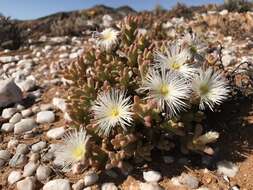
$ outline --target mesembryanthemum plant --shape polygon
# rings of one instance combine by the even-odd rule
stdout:
[[[118,167],[125,171],[129,163],[126,161],[131,158],[132,162],[139,163],[145,161],[151,161],[152,150],[156,149],[161,150],[161,153],[169,151],[176,146],[175,142],[179,139],[181,143],[180,149],[184,153],[192,151],[212,154],[212,150],[207,144],[214,142],[220,135],[214,131],[204,132],[202,125],[205,115],[201,110],[208,109],[214,110],[219,105],[228,97],[229,90],[226,80],[223,76],[222,71],[218,71],[216,67],[210,69],[205,60],[201,65],[195,63],[194,53],[198,53],[196,35],[193,43],[188,36],[173,41],[159,40],[153,36],[154,32],[138,33],[138,26],[141,22],[139,17],[127,17],[114,28],[107,28],[100,33],[96,33],[95,38],[87,52],[65,71],[64,77],[73,82],[68,91],[68,110],[74,124],[85,126],[87,133],[92,137],[88,140],[93,141],[89,150],[89,159],[95,161],[90,163],[99,163],[107,168]],[[73,156],[78,154],[78,158],[71,160],[78,162],[79,155],[83,155],[83,148],[71,150]]]

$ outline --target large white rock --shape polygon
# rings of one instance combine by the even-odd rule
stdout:
[[[19,122],[15,124],[14,130],[14,134],[19,134],[32,130],[32,129],[37,127],[36,123],[35,123],[34,119],[30,118],[26,118],[28,119],[23,119]]]
[[[0,108],[3,107],[5,107],[10,104],[20,102],[22,99],[22,93],[21,89],[17,86],[13,79],[9,79],[5,80],[0,80]]]
[[[54,139],[58,139],[62,137],[64,135],[65,131],[64,127],[58,127],[60,128],[55,128],[48,131],[47,133],[47,137],[50,138]]]
[[[65,179],[54,179],[56,180],[52,180],[48,182],[43,186],[43,190],[71,190],[71,186],[70,185],[69,180]]]
[[[54,122],[55,118],[55,116],[54,112],[50,111],[42,111],[37,114],[36,122],[41,124],[50,123]]]

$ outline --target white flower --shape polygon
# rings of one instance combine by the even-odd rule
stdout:
[[[118,40],[118,37],[119,31],[116,30],[112,28],[106,28],[108,29],[104,29],[101,33],[96,33],[97,45],[103,49],[108,50],[110,50],[113,46],[113,45],[117,44]]]
[[[130,125],[132,121],[132,114],[133,114],[130,110],[131,106],[130,101],[130,97],[126,97],[124,91],[120,91],[114,89],[109,92],[99,94],[96,101],[94,103],[91,110],[92,110],[94,114],[95,122],[98,126],[98,130],[99,134],[105,135],[108,136],[113,128],[117,126],[121,126],[124,130],[126,130],[126,126]]]
[[[181,77],[180,77],[174,72],[168,71],[167,73],[163,68],[160,73],[158,70],[151,69],[148,73],[142,87],[138,90],[143,91],[149,91],[149,94],[147,98],[155,100],[158,104],[159,107],[163,110],[164,110],[168,107],[170,116],[174,116],[178,114],[179,111],[184,110],[187,106],[185,102],[189,97],[189,85],[185,79]]]
[[[77,162],[85,160],[86,155],[87,151],[87,143],[90,137],[86,132],[84,129],[80,129],[79,131],[75,129],[75,130],[66,134],[63,138],[63,144],[59,145],[58,149],[56,150],[55,155],[57,160],[63,162],[65,167],[69,167],[73,166],[73,164],[77,163]]]
[[[199,104],[200,109],[204,110],[207,105],[212,111],[215,105],[219,105],[227,98],[229,91],[225,80],[220,74],[215,72],[210,68],[206,70],[200,69],[198,75],[193,79],[192,84],[193,91],[198,98],[200,98],[200,106]]]
[[[195,72],[197,70],[185,62],[190,58],[190,54],[188,50],[186,49],[182,49],[181,45],[175,44],[166,49],[165,52],[166,55],[160,52],[156,52],[155,59],[156,63],[155,66],[156,68],[160,68],[172,71],[177,73],[184,77],[188,78],[191,77]]]
[[[186,33],[182,40],[183,45],[185,42],[189,48],[191,53],[198,53],[203,52],[206,48],[207,47],[205,43],[201,40],[200,39],[195,33]]]
[[[203,145],[214,142],[215,141],[219,138],[219,133],[214,131],[210,131],[206,133],[197,138],[194,142],[198,144],[202,144]]]

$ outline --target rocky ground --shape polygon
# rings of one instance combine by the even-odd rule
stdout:
[[[88,39],[91,35],[91,31],[85,30],[83,37],[48,37],[43,35],[38,39],[30,39],[29,44],[15,51],[5,50],[0,53],[0,138],[1,142],[0,147],[0,189],[33,190],[37,189],[50,190],[88,190],[92,189],[113,190],[119,189],[130,190],[158,190],[162,189],[171,190],[175,189],[182,190],[192,189],[207,190],[225,189],[238,190],[248,190],[253,189],[253,178],[252,174],[253,162],[251,130],[252,117],[251,98],[241,100],[234,104],[228,103],[224,105],[226,109],[225,113],[211,114],[210,125],[222,133],[220,140],[215,144],[216,150],[214,156],[198,155],[184,155],[177,153],[162,157],[154,157],[153,161],[142,166],[133,167],[130,173],[123,174],[116,170],[96,171],[86,171],[81,174],[63,173],[55,167],[54,152],[56,145],[67,130],[66,124],[69,119],[66,109],[66,104],[63,98],[68,88],[68,82],[61,75],[62,70],[83,53],[86,49]],[[187,20],[180,18],[173,18],[164,23],[164,27],[168,29],[168,35],[173,35],[173,25],[180,25],[192,26],[193,30],[205,32],[205,39],[212,41],[219,41],[223,48],[222,55],[223,67],[233,70],[241,63],[245,61],[251,62],[253,53],[253,41],[252,37],[253,13],[229,13],[224,10],[220,12],[211,11],[203,14],[197,14],[194,18]],[[220,22],[225,17],[230,25],[230,30],[224,32]],[[108,25],[113,19],[107,16],[102,24]],[[242,69],[249,66],[241,65]],[[244,79],[239,78],[238,84]]]

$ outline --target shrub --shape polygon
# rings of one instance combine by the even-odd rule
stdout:
[[[21,31],[14,22],[10,20],[10,18],[0,15],[0,48],[7,49],[17,49],[20,47],[21,43]]]

